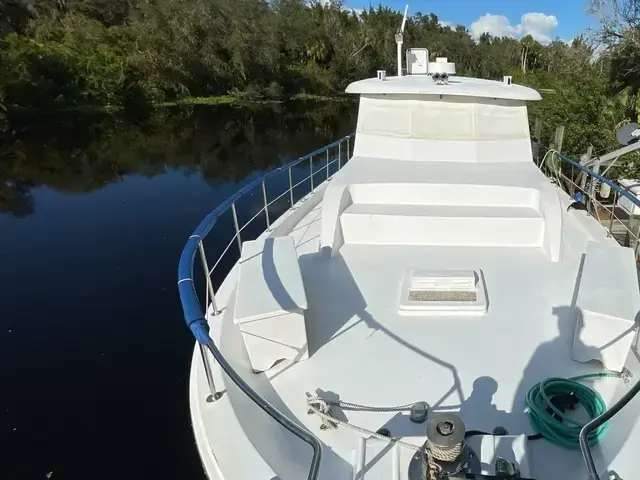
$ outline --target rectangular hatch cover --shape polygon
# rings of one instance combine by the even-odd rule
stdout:
[[[424,270],[410,269],[407,273],[403,282],[399,304],[399,313],[410,315],[483,315],[487,309],[486,292],[481,270]]]

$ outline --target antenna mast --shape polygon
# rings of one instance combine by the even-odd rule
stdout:
[[[406,5],[402,22],[400,29],[396,32],[395,38],[397,45],[397,61],[398,77],[402,77],[402,55],[403,35],[407,19],[408,5]]]

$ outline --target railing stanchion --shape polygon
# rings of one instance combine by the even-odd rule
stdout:
[[[270,228],[270,221],[268,209],[268,205],[265,180],[262,183],[262,188],[264,204],[265,217],[266,221],[267,229],[268,231]]]
[[[310,175],[311,187],[311,191],[315,190],[314,189],[313,174],[313,166],[312,162],[313,160],[313,156],[311,156],[310,159]]]
[[[292,178],[292,174],[291,167],[288,168],[289,184],[290,200],[291,204],[291,208],[295,207],[294,206],[293,186]]]
[[[341,148],[342,140],[340,140],[338,144],[338,165],[337,170],[339,171],[341,168]]]
[[[222,395],[222,393],[216,391],[213,375],[206,348],[202,344],[198,343],[199,347],[201,353],[205,374],[209,389],[210,393],[206,400],[206,401],[210,403],[215,401],[219,399]]]
[[[329,164],[330,152],[330,148],[328,148],[326,152],[326,175],[327,181],[329,178]]]
[[[236,209],[235,207],[235,203],[232,203],[231,206],[233,218],[237,241],[238,243],[240,254],[241,256],[242,247],[242,243],[240,231],[238,222]]]
[[[203,244],[201,239],[198,245],[201,261],[206,279],[207,287],[208,297],[210,297],[213,311],[213,315],[217,315],[218,311],[213,286],[209,272],[208,262],[207,261]],[[208,303],[205,307],[205,313],[208,308]]]
[[[591,178],[589,184],[589,198],[591,198],[595,199],[596,197],[596,190],[597,184],[596,179],[595,177],[591,175]],[[600,160],[598,160],[594,165],[593,173],[597,174],[598,175],[600,171]],[[593,208],[587,211],[593,216]]]
[[[613,202],[610,213],[609,232],[612,237],[613,235],[613,228],[614,216],[614,212],[617,201],[618,194],[617,190],[614,190]]]

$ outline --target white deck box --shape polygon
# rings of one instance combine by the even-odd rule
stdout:
[[[636,267],[633,250],[628,248],[588,242],[576,302],[577,319],[572,351],[572,358],[577,361],[584,362],[591,360],[599,360],[607,369],[621,372],[630,350],[637,328],[636,318],[640,311],[640,297]]]
[[[234,315],[234,322],[240,328],[252,366],[255,371],[266,371],[282,358],[297,361],[308,358],[308,352],[304,313],[307,308],[307,301],[293,238],[289,236],[244,241],[239,266],[238,282]]]

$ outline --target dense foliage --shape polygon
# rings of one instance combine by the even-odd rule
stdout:
[[[230,95],[243,100],[278,99],[301,93],[330,94],[341,92],[351,81],[374,75],[377,68],[395,72],[395,33],[401,21],[401,12],[381,6],[355,14],[336,1],[319,3],[306,0],[48,0],[6,0],[0,4],[0,118],[10,109],[35,108],[45,111],[72,109],[123,109],[138,113],[154,104],[191,97]],[[640,47],[635,49],[638,28],[633,19],[638,9],[626,8],[624,17],[614,24],[605,15],[613,4],[640,5],[640,0],[593,0],[593,10],[602,17],[600,40],[610,47],[605,52],[597,52],[581,37],[568,44],[558,40],[544,46],[528,36],[521,39],[493,37],[487,34],[474,41],[464,26],[452,28],[441,23],[435,14],[417,14],[408,19],[404,46],[427,46],[432,56],[447,56],[457,63],[458,74],[491,79],[512,73],[517,81],[543,90],[545,99],[531,107],[531,114],[545,119],[544,138],[559,124],[566,125],[565,151],[576,156],[592,144],[598,151],[614,145],[613,129],[623,121],[635,119],[640,74],[637,69]]]

